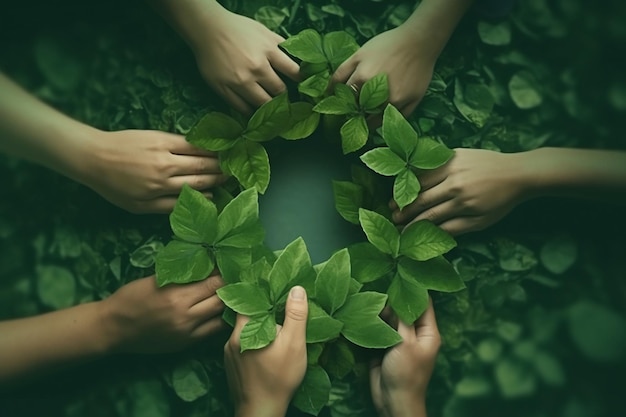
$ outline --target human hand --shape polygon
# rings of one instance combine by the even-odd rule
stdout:
[[[222,183],[226,179],[219,169],[219,161],[216,154],[192,146],[180,135],[157,131],[137,130],[126,130],[114,132],[96,131],[95,137],[89,138],[88,143],[76,157],[84,161],[79,164],[84,167],[77,176],[77,180],[88,186],[110,202],[132,213],[169,213],[174,207],[177,197],[185,183],[197,190],[202,191],[207,198],[211,197],[210,189]]]
[[[423,97],[432,78],[434,65],[438,55],[433,53],[430,44],[421,40],[423,36],[408,26],[399,26],[376,36],[368,41],[355,53],[337,68],[332,78],[332,83],[344,83],[348,85],[354,85],[358,90],[368,80],[381,73],[387,74],[389,86],[389,102],[399,109],[405,116],[411,114]]]
[[[247,317],[239,315],[233,333],[224,348],[228,383],[236,406],[236,417],[263,417],[267,416],[274,417],[284,415],[294,393],[303,380],[307,368],[306,329],[308,310],[306,293],[302,287],[295,287],[291,289],[287,302],[283,327],[278,325],[276,338],[272,344],[262,349],[240,352],[240,335],[244,326],[248,321]]]
[[[401,211],[393,200],[390,205],[393,210],[393,220],[400,224],[428,219],[452,235],[458,235],[473,231],[481,230],[497,222],[528,197],[527,171],[529,166],[525,161],[527,153],[507,154],[487,150],[471,149],[456,149],[456,154],[447,164],[435,170],[422,172],[418,176],[421,186],[421,191],[416,200]]]
[[[224,285],[220,276],[214,276],[199,282],[181,285],[169,285],[158,289],[154,275],[131,282],[122,287],[108,298],[100,302],[100,306],[103,328],[107,335],[111,352],[116,353],[165,353],[180,350],[213,334],[224,328],[225,324],[220,317],[224,306],[215,291]]]
[[[382,361],[373,365],[370,371],[370,381],[373,403],[382,417],[426,416],[425,401],[426,390],[434,368],[435,361],[441,342],[431,299],[429,301],[429,307],[414,325],[408,325],[398,320],[398,333],[403,337],[403,342],[397,345],[385,354]]]
[[[285,39],[273,32],[257,21],[231,12],[215,3],[206,5],[213,11],[206,15],[205,23],[196,28],[190,43],[195,54],[200,71],[210,86],[224,98],[238,111],[244,114],[250,114],[253,110],[286,90],[286,86],[277,73],[281,73],[294,80],[299,80],[299,65],[277,46]]]

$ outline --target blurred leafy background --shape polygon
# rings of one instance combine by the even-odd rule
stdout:
[[[623,376],[626,372],[626,228],[622,208],[577,201],[543,199],[522,205],[495,228],[463,237],[451,258],[468,283],[466,292],[436,296],[435,302],[444,343],[427,398],[431,415],[450,417],[480,416],[585,417],[626,415]],[[449,147],[472,147],[514,152],[545,146],[626,149],[621,130],[626,113],[626,3],[618,1],[520,0],[510,15],[493,20],[473,11],[463,21],[439,61],[429,92],[411,120],[421,131],[441,137]],[[227,108],[202,82],[189,49],[145,3],[116,0],[100,2],[34,0],[4,4],[0,16],[0,69],[42,99],[74,117],[102,129],[149,128],[184,133],[208,110]],[[2,157],[0,163],[0,319],[36,314],[106,297],[129,280],[152,273],[154,255],[170,234],[166,216],[134,216],[117,209],[86,188],[29,163]],[[192,351],[168,356],[111,358],[0,394],[0,416],[223,416],[231,413],[221,360],[225,334]],[[285,36],[311,26],[320,31],[347,30],[361,42],[401,23],[416,5],[414,1],[334,0],[311,2],[275,0],[225,0],[227,8],[254,17]],[[329,405],[322,415],[337,417],[373,415],[364,379],[366,368],[357,366],[356,372],[334,386]]]

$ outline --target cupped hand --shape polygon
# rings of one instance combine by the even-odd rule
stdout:
[[[205,40],[192,45],[200,71],[210,86],[224,98],[238,111],[244,114],[250,114],[253,110],[286,90],[286,85],[277,73],[281,73],[294,80],[299,80],[299,65],[277,46],[285,39],[256,21],[221,8],[216,10],[210,21],[203,28],[197,29],[205,32],[195,37]]]
[[[456,149],[456,154],[446,165],[431,171],[425,171],[418,175],[422,187],[418,199],[400,211],[396,203],[392,201],[390,205],[393,210],[393,218],[396,223],[401,224],[428,219],[452,235],[459,235],[469,232],[481,230],[495,223],[505,216],[517,205],[527,198],[526,171],[529,165],[524,162],[526,153],[506,154],[488,150],[472,149]]]
[[[348,85],[354,85],[358,90],[368,80],[381,73],[387,74],[389,86],[389,102],[399,109],[405,116],[411,114],[423,97],[432,78],[434,66],[437,56],[431,52],[427,42],[421,42],[412,29],[404,26],[399,26],[376,36],[368,41],[355,53],[337,68],[332,78],[332,83],[344,83]]]
[[[418,320],[415,324],[411,325],[398,321],[398,332],[404,340],[388,351],[380,362],[374,362],[370,370],[370,383],[373,402],[380,414],[385,417],[421,416],[425,417],[425,398],[427,387],[433,371],[436,358],[441,343],[441,339],[437,326],[432,300],[429,300],[429,307]]]
[[[90,145],[83,156],[89,160],[80,176],[79,180],[113,204],[133,213],[169,213],[173,208],[177,198],[184,184],[203,192],[207,198],[211,197],[210,189],[224,182],[225,177],[220,170],[217,154],[193,147],[180,135],[157,131],[137,130],[125,130],[114,132],[98,132],[97,137],[91,138]]]
[[[236,417],[259,416],[280,416],[284,414],[293,395],[303,380],[307,368],[306,328],[308,309],[306,293],[302,287],[295,287],[290,291],[285,310],[285,319],[282,326],[277,326],[277,334],[273,343],[263,349],[246,351],[241,354],[240,336],[242,329],[249,320],[247,317],[239,315],[234,330],[224,349],[228,383],[236,406]]]
[[[184,348],[217,332],[226,327],[220,316],[225,306],[215,293],[224,284],[220,276],[214,276],[198,282],[182,285],[169,285],[158,289],[154,275],[131,282],[122,287],[108,298],[101,302],[102,322],[113,353],[139,353],[144,354],[173,352]]]

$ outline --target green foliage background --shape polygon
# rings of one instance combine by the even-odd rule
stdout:
[[[626,225],[622,209],[584,202],[543,199],[522,206],[495,228],[463,237],[450,257],[467,281],[468,291],[436,296],[435,302],[444,343],[427,398],[432,416],[542,416],[583,417],[624,415],[623,384],[626,349]],[[626,83],[623,58],[626,51],[626,5],[617,1],[591,3],[580,0],[531,0],[518,2],[514,12],[505,20],[487,21],[472,13],[464,20],[440,59],[430,91],[414,115],[413,122],[423,132],[440,136],[447,145],[522,152],[542,145],[626,149],[621,126],[626,111]],[[149,128],[185,133],[206,111],[227,109],[202,82],[189,49],[146,4],[117,1],[92,3],[68,1],[6,6],[0,15],[0,68],[35,94],[70,115],[102,129]],[[152,272],[154,254],[171,235],[166,216],[135,216],[122,212],[85,188],[28,163],[0,158],[0,319],[40,313],[105,297],[128,281]],[[220,359],[225,335],[192,352],[158,357],[115,357],[0,395],[0,416],[222,416],[231,413]],[[249,1],[224,1],[229,9],[275,22],[284,36],[311,26],[321,32],[342,29],[352,32],[359,42],[402,22],[414,7],[413,2],[340,0],[327,2]],[[335,417],[373,415],[364,381],[365,367],[356,367],[355,374],[333,388],[330,407],[322,413]]]

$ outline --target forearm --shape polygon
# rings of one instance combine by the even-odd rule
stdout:
[[[475,0],[422,0],[419,5],[413,13],[401,27],[409,31],[419,45],[424,51],[429,53],[431,59],[436,60],[454,31],[458,23]]]
[[[587,198],[603,200],[622,204],[626,203],[626,152],[620,151],[592,150],[560,148],[543,148],[523,153],[524,161],[523,167],[526,180],[526,193],[528,197],[549,196]]]
[[[84,159],[78,156],[87,144],[86,138],[90,136],[96,129],[87,126],[64,115],[45,104],[24,90],[4,75],[0,73],[0,132],[0,151],[43,165],[71,178],[78,179],[85,163]]]
[[[103,314],[97,301],[38,316],[8,321],[0,322],[0,386],[7,386],[103,356],[112,348],[103,327]]]
[[[392,399],[385,399],[386,407],[389,417],[427,417],[425,401],[414,397],[403,399],[396,398]]]
[[[235,417],[278,417],[285,416],[287,410],[288,404],[273,404],[269,402],[269,401],[263,404],[254,404],[256,405],[238,407],[235,413]]]

